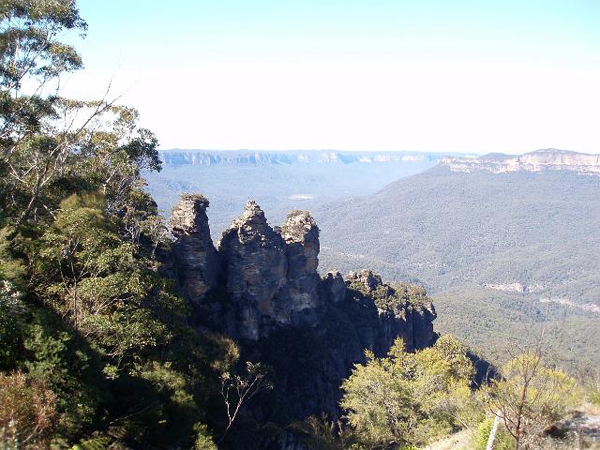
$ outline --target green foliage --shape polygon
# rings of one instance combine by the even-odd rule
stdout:
[[[109,437],[105,436],[96,437],[87,439],[81,441],[77,444],[73,446],[70,450],[107,450],[111,444],[113,440]]]
[[[117,227],[105,213],[106,200],[99,194],[72,195],[61,202],[61,208],[53,222],[41,238],[36,260],[36,272],[44,289],[39,294],[62,315],[69,319],[74,329],[86,337],[93,337],[101,346],[100,350],[115,359],[117,367],[132,352],[137,352],[167,342],[170,338],[168,331],[154,315],[150,307],[140,307],[149,300],[148,295],[156,287],[158,279],[149,269],[149,263],[140,257],[136,244],[121,240]]]
[[[47,384],[56,394],[56,407],[61,416],[59,429],[61,433],[71,434],[80,432],[94,422],[99,415],[101,402],[108,396],[106,382],[98,373],[102,364],[89,348],[68,331],[57,317],[43,311],[35,311],[34,321],[28,329],[24,345],[28,356],[23,365],[31,375]]]
[[[76,444],[81,448],[193,448],[211,448],[209,428],[193,425],[210,422],[209,413],[219,389],[219,374],[230,369],[240,355],[232,341],[207,333],[202,335],[188,325],[189,313],[183,300],[173,293],[173,281],[165,277],[157,253],[164,253],[169,245],[163,220],[150,196],[144,190],[143,171],[161,170],[155,136],[139,126],[136,110],[107,101],[81,101],[43,94],[57,86],[60,75],[83,67],[76,49],[60,41],[66,31],[86,31],[75,1],[49,1],[9,0],[0,3],[0,255],[0,378],[14,372],[24,374],[23,396],[42,390],[51,394],[54,414],[51,437],[53,445],[64,449]]]
[[[291,428],[301,436],[303,444],[308,448],[318,450],[343,450],[347,449],[353,445],[354,438],[351,433],[350,429],[345,429],[340,422],[336,423],[328,420],[327,416],[324,414],[320,417],[311,416],[303,421],[292,424]]]
[[[14,286],[11,282],[0,279],[0,370],[10,368],[18,356],[22,339],[23,316],[25,311],[25,306],[22,300],[22,295]]]
[[[206,425],[200,423],[194,424],[194,430],[196,433],[193,450],[217,450],[217,447]]]
[[[478,427],[476,431],[472,434],[469,450],[486,450],[489,436],[493,426],[494,419],[485,419]],[[498,428],[494,441],[494,450],[514,450],[514,443],[512,437],[506,430],[502,424]]]
[[[450,336],[443,338],[433,347],[412,354],[405,351],[402,340],[397,340],[386,358],[374,358],[372,354],[367,354],[367,364],[356,365],[350,377],[343,384],[344,396],[340,405],[347,411],[348,421],[362,443],[368,446],[409,445],[424,445],[442,436],[481,420],[481,408],[469,387],[474,373],[472,364],[465,354],[466,348]]]
[[[542,359],[540,351],[520,354],[503,366],[501,371],[502,379],[494,380],[486,390],[487,400],[491,411],[502,419],[507,430],[513,437],[517,447],[531,442],[535,439],[547,428],[562,417],[581,401],[581,393],[574,379],[570,377],[561,370],[546,365]]]

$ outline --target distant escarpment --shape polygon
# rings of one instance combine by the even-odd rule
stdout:
[[[568,171],[589,175],[600,175],[600,155],[593,155],[555,149],[543,149],[517,156],[512,156],[501,154],[491,154],[476,158],[445,158],[440,161],[440,165],[448,167],[451,171],[462,172],[484,171],[494,173],[523,172]]]
[[[296,211],[290,213],[282,227],[271,227],[260,207],[253,200],[247,203],[243,212],[224,232],[216,247],[211,240],[206,211],[208,200],[200,195],[184,194],[172,213],[170,223],[175,240],[171,257],[179,288],[194,310],[196,325],[224,333],[240,342],[248,359],[262,361],[272,369],[277,399],[264,400],[258,413],[262,422],[290,423],[313,414],[327,413],[334,417],[338,415],[339,386],[342,379],[348,376],[353,364],[363,361],[366,348],[378,355],[384,355],[397,337],[402,337],[409,351],[429,347],[436,339],[432,324],[436,316],[431,300],[421,287],[410,285],[388,285],[370,271],[352,272],[345,278],[334,270],[321,277],[317,271],[320,246],[318,226],[308,212]],[[287,408],[285,414],[277,409],[279,404],[294,405]]]
[[[224,150],[226,151],[173,149],[160,151],[160,156],[165,166],[186,166],[190,165],[197,166],[234,165],[238,166],[249,165],[284,165],[313,163],[320,164],[363,164],[400,162],[405,163],[412,163],[420,161],[430,161],[434,162],[444,156],[442,153],[426,153],[405,151],[401,152],[386,151],[380,152],[362,151],[364,152],[330,150],[284,151]]]

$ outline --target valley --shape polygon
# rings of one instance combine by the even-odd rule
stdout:
[[[321,228],[320,271],[335,269],[343,273],[371,268],[388,281],[420,283],[434,296],[439,314],[438,330],[456,335],[493,360],[503,360],[510,345],[530,339],[543,329],[556,336],[547,345],[556,347],[556,354],[571,354],[575,360],[600,363],[599,357],[586,350],[600,344],[595,328],[600,324],[600,236],[596,230],[600,219],[600,164],[597,156],[547,149],[520,156],[491,155],[475,158],[471,155],[420,154],[413,152],[260,152],[162,151],[163,171],[148,176],[148,188],[166,214],[183,191],[203,192],[212,199],[208,212],[213,238],[217,241],[250,197],[268,210],[270,224],[281,223],[290,209],[310,210]]]
[[[320,205],[341,199],[374,193],[389,183],[403,177],[421,172],[434,166],[446,153],[393,152],[343,152],[326,150],[269,152],[262,151],[166,150],[159,153],[163,163],[163,171],[146,174],[148,188],[165,216],[169,215],[181,192],[200,192],[210,198],[212,206],[208,212],[213,238],[218,239],[243,207],[247,200],[253,199],[269,212],[269,220],[273,223],[282,222],[290,210],[296,209],[313,211]]]

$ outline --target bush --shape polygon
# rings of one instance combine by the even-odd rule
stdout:
[[[28,377],[22,373],[16,373],[9,375],[0,373],[0,430],[3,430],[2,444],[6,447],[23,448],[44,447],[49,444],[51,433],[54,429],[56,420],[55,401],[55,395],[42,383]]]
[[[478,428],[473,434],[471,441],[471,450],[485,450],[487,445],[488,438],[492,428],[494,420],[490,418],[483,421]],[[493,450],[512,450],[514,447],[513,440],[509,433],[505,429],[502,424],[500,424],[497,431],[494,442]]]
[[[207,426],[198,422],[194,427],[194,431],[196,432],[196,437],[194,445],[194,450],[217,450],[217,446],[216,446]]]
[[[600,406],[600,390],[592,390],[588,397],[589,397],[589,401],[593,404],[597,406]]]

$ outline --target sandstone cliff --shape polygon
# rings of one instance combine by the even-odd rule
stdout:
[[[210,236],[206,209],[209,205],[209,201],[201,195],[183,194],[177,206],[173,209],[170,220],[171,231],[176,240],[174,244],[175,263],[179,282],[188,301],[193,304],[199,304],[210,290],[216,286],[219,266],[217,253]]]
[[[406,299],[398,299],[392,313],[379,297],[392,298],[396,292],[370,271],[350,274],[345,281],[340,273],[330,272],[322,280],[318,273],[319,229],[308,211],[292,211],[282,226],[273,228],[268,223],[264,213],[254,201],[248,201],[242,215],[225,230],[216,250],[212,242],[206,212],[209,202],[202,195],[184,194],[172,213],[170,224],[175,240],[173,247],[174,264],[180,289],[191,304],[198,306],[208,303],[211,290],[224,292],[234,323],[227,327],[228,333],[243,339],[256,340],[267,336],[277,327],[294,325],[311,327],[328,320],[324,311],[331,307],[341,307],[342,302],[355,297],[358,291],[371,306],[370,314],[379,323],[373,333],[385,333],[364,340],[364,348],[389,347],[396,336],[403,336],[408,349],[421,348],[430,344],[433,337],[432,322],[435,316],[430,301],[424,303],[417,308]],[[213,310],[222,315],[227,313],[222,305],[217,305]]]
[[[491,154],[475,158],[443,158],[439,163],[456,172],[465,172],[482,171],[494,173],[559,171],[575,172],[586,175],[600,175],[600,155],[593,155],[555,149],[544,149],[517,156],[512,156],[501,154]]]

